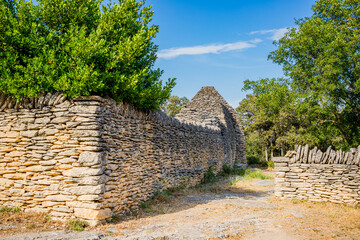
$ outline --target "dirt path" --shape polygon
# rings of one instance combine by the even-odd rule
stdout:
[[[286,240],[325,239],[360,239],[360,210],[349,207],[310,203],[306,203],[299,201],[280,201],[273,198],[273,180],[254,180],[246,181],[227,181],[178,192],[169,197],[162,202],[145,206],[144,210],[136,217],[131,217],[116,224],[109,224],[87,231],[78,233],[61,231],[23,235],[5,239],[110,239],[138,240],[157,239],[219,239]]]
[[[186,209],[165,214],[124,222],[115,226],[119,238],[128,240],[143,239],[231,239],[265,239],[275,239],[279,240],[286,239],[291,239],[296,240],[301,238],[288,233],[276,221],[278,213],[273,211],[277,208],[276,204],[269,202],[269,199],[273,197],[273,182],[268,180],[257,181],[250,185],[262,191],[236,191],[236,186],[217,193],[196,191],[179,197],[176,201],[176,205],[181,205]]]

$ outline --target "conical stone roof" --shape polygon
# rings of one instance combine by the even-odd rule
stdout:
[[[225,147],[228,148],[228,156],[230,163],[238,162],[242,163],[246,163],[245,142],[245,136],[238,116],[236,112],[223,98],[213,86],[207,86],[202,88],[181,110],[175,117],[181,121],[185,121],[191,123],[218,127],[221,129],[224,140],[227,143]]]

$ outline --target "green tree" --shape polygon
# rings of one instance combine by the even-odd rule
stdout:
[[[185,104],[189,102],[189,101],[190,100],[185,97],[179,98],[181,97],[175,96],[170,96],[168,100],[162,105],[161,109],[169,116],[173,117],[178,113],[179,113],[181,109]]]
[[[269,58],[276,63],[283,65],[284,73],[291,78],[293,89],[306,95],[302,101],[318,106],[321,118],[315,125],[322,134],[340,134],[344,148],[354,147],[360,144],[360,4],[358,0],[318,0],[313,7],[313,16],[295,21],[298,28],[290,28],[284,37],[275,43],[277,49],[270,54]]]
[[[283,156],[287,150],[293,149],[294,145],[303,144],[307,144],[314,146],[322,143],[316,127],[313,128],[314,120],[319,118],[319,112],[316,105],[310,107],[302,103],[303,95],[296,92],[291,89],[291,82],[286,79],[278,78],[280,79],[263,79],[256,81],[245,80],[243,90],[252,90],[252,94],[247,95],[245,99],[241,101],[237,110],[244,125],[247,145],[247,156],[268,162],[269,156],[269,152],[271,157],[276,153]],[[310,114],[303,114],[305,108]]]
[[[170,95],[171,90],[175,84],[175,79],[170,79],[163,85],[160,79],[163,72],[159,69],[153,69],[158,48],[152,41],[158,31],[158,26],[148,24],[152,19],[153,12],[150,7],[144,7],[145,1],[139,2],[135,0],[120,0],[118,4],[110,4],[100,9],[102,0],[38,0],[38,6],[27,0],[0,0],[0,91],[5,92],[19,100],[24,97],[35,97],[41,92],[61,92],[70,97],[87,96],[91,94],[96,94],[106,97],[111,97],[118,101],[125,101],[134,105],[141,109],[157,109]]]

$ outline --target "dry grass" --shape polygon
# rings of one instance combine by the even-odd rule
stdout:
[[[356,240],[360,239],[360,208],[324,202],[317,203],[298,200],[280,200],[275,198],[270,201],[279,205],[278,211],[282,213],[283,217],[279,219],[282,225],[286,227],[291,231],[295,233],[300,233],[310,239],[317,239],[321,240],[326,239],[352,239]],[[299,218],[293,215],[293,212],[301,213],[305,216],[303,218]]]
[[[0,236],[8,236],[11,234],[17,234],[29,232],[38,232],[50,230],[69,229],[67,225],[58,221],[53,221],[50,217],[43,213],[33,212],[25,212],[19,209],[18,211],[0,211]]]

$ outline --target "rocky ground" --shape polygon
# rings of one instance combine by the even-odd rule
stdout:
[[[360,210],[353,207],[321,203],[312,203],[295,200],[290,201],[278,200],[273,197],[274,180],[247,179],[230,178],[217,183],[203,185],[199,187],[177,191],[169,195],[161,195],[154,201],[144,204],[142,210],[116,223],[108,224],[81,232],[77,232],[66,230],[34,233],[30,231],[26,234],[11,236],[11,230],[0,225],[0,239],[12,239],[16,240],[25,239],[124,239],[128,240],[143,239],[243,239],[293,240],[314,239],[360,239]]]

